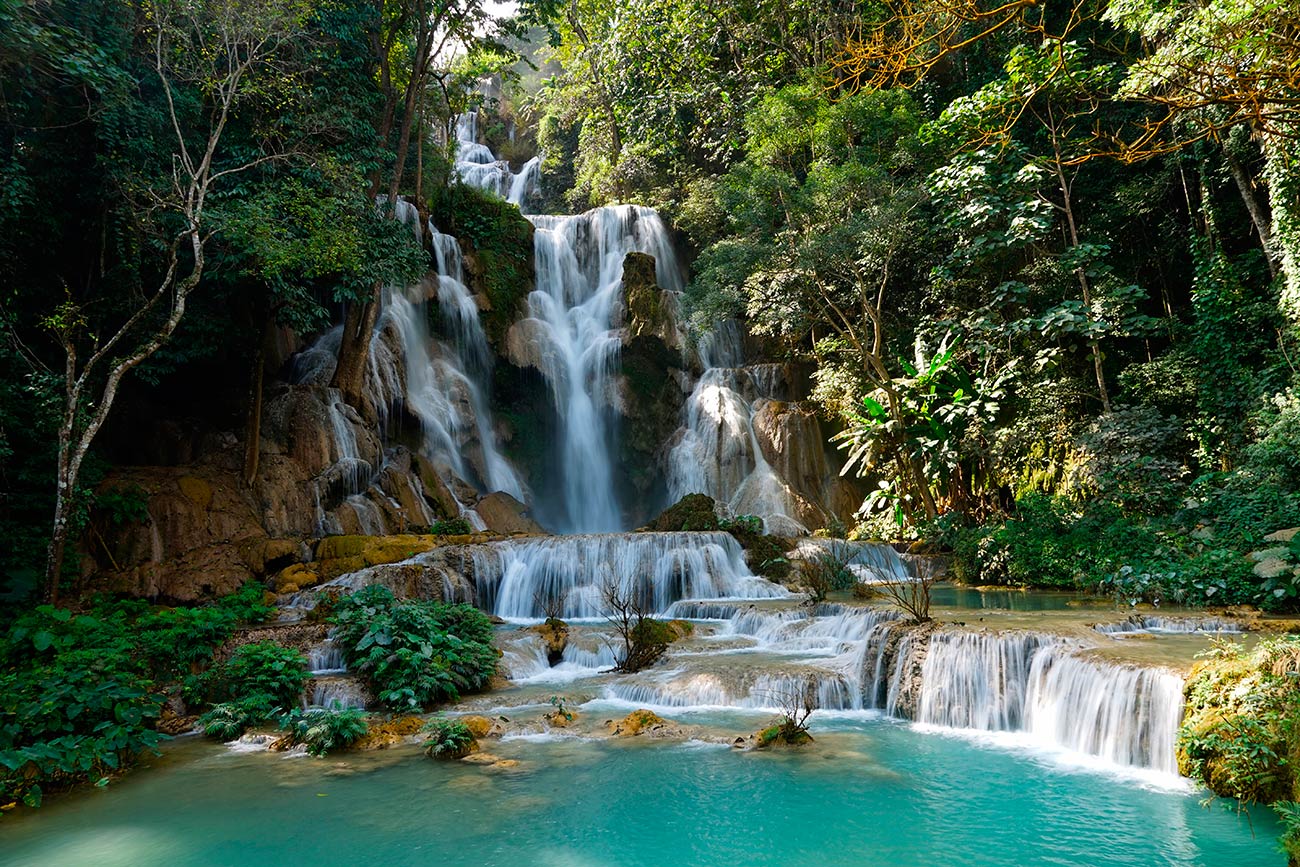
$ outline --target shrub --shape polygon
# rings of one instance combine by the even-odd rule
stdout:
[[[460,517],[435,521],[430,527],[428,532],[432,535],[467,535],[472,533],[473,529],[465,518]]]
[[[287,731],[293,743],[305,745],[308,753],[314,756],[322,756],[334,750],[348,747],[368,732],[368,725],[363,711],[356,708],[341,708],[337,707],[327,708],[312,707],[305,710],[296,708],[281,717],[280,728]]]
[[[497,653],[491,644],[493,626],[484,614],[471,606],[422,601],[398,601],[387,588],[372,585],[339,600],[332,620],[338,627],[335,638],[344,651],[349,667],[366,677],[373,686],[378,700],[390,708],[404,710],[424,708],[443,700],[456,700],[462,692],[483,688],[496,671]]]
[[[465,723],[439,716],[430,720],[424,729],[431,734],[424,744],[424,751],[429,757],[439,759],[459,759],[473,751],[476,741],[470,729]]]
[[[159,608],[140,601],[115,602],[99,600],[78,615],[66,609],[42,606],[15,616],[0,640],[0,802],[19,801],[38,806],[46,790],[92,780],[105,783],[143,752],[154,751],[164,737],[152,728],[163,706],[165,685],[177,682],[192,664],[211,657],[214,650],[242,622],[266,617],[261,590],[252,585],[211,605],[188,608]]]
[[[254,694],[236,701],[224,702],[216,705],[198,717],[197,725],[207,736],[224,741],[236,740],[248,729],[273,719],[280,709],[268,694]]]
[[[267,696],[273,706],[287,708],[295,706],[299,703],[308,675],[308,660],[300,651],[270,642],[257,642],[238,647],[227,660],[197,678],[197,687],[191,688],[211,700],[222,701],[238,701],[255,696]]]

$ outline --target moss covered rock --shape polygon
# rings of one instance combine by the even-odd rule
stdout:
[[[688,494],[660,514],[643,529],[649,531],[669,532],[684,531],[717,531],[721,526],[715,510],[715,500],[704,494]]]

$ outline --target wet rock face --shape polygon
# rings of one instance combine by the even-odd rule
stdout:
[[[647,253],[630,252],[625,256],[623,268],[623,309],[621,325],[623,337],[617,400],[623,419],[619,434],[619,464],[623,475],[624,501],[642,503],[663,497],[659,452],[677,428],[685,395],[682,387],[685,377],[676,313],[677,303],[674,294],[663,291],[656,283],[656,259]],[[642,513],[631,516],[632,524],[644,520],[648,515]]]
[[[548,663],[552,666],[558,665],[563,659],[564,650],[568,646],[570,630],[568,624],[561,620],[552,618],[541,624],[531,627],[531,631],[536,632],[542,639],[546,647]]]
[[[534,534],[545,533],[544,528],[531,518],[528,507],[507,493],[495,492],[478,500],[474,508],[489,531],[506,535],[521,533]]]

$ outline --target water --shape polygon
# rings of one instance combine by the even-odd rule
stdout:
[[[528,297],[526,318],[511,331],[520,336],[513,352],[537,368],[546,379],[559,420],[556,467],[559,480],[556,513],[543,517],[543,523],[569,533],[609,532],[624,529],[624,518],[614,490],[614,430],[617,415],[614,389],[622,338],[614,322],[621,308],[623,261],[633,251],[655,256],[657,284],[666,291],[680,291],[681,275],[666,228],[653,209],[628,205],[600,208],[575,216],[533,216],[536,288]]]
[[[540,157],[535,157],[526,162],[518,174],[513,173],[508,162],[497,159],[488,147],[478,142],[477,112],[467,112],[458,116],[455,129],[458,147],[455,169],[459,177],[465,184],[491,192],[526,211],[528,200],[540,192]]]
[[[563,619],[600,618],[609,613],[602,595],[608,585],[639,601],[646,613],[664,612],[681,599],[766,598],[789,596],[787,590],[753,575],[745,564],[742,551],[730,533],[650,533],[552,537],[507,541],[464,547],[465,573],[473,575],[478,606],[506,619],[540,619],[546,616],[546,603],[559,600]]]
[[[704,493],[725,506],[732,515],[756,515],[763,520],[765,531],[786,535],[805,535],[809,530],[796,517],[796,495],[773,468],[763,454],[753,420],[763,400],[776,397],[783,382],[779,365],[744,367],[740,331],[734,322],[723,322],[698,343],[697,353],[704,370],[685,401],[681,427],[674,437],[668,457],[669,500],[674,502],[689,493]]]
[[[1248,820],[1182,792],[1150,790],[955,738],[932,737],[883,721],[815,722],[816,746],[794,753],[744,753],[713,745],[565,740],[492,742],[491,751],[523,762],[517,772],[493,772],[461,763],[436,763],[407,748],[317,760],[264,753],[243,754],[196,742],[172,748],[178,755],[109,788],[54,801],[35,814],[6,818],[0,829],[0,866],[147,867],[182,864],[192,867],[269,867],[286,863],[354,867],[659,867],[668,863],[696,867],[934,867],[1060,867],[1067,864],[1094,867],[1260,867],[1284,864],[1272,841],[1280,829],[1262,810]],[[756,730],[763,716],[728,717],[734,731]]]

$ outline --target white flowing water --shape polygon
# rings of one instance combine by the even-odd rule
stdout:
[[[455,127],[457,142],[457,157],[454,168],[464,184],[492,192],[524,210],[529,199],[539,191],[541,157],[534,157],[525,163],[518,174],[512,172],[508,162],[497,158],[488,147],[478,141],[477,112],[467,112],[458,116]]]
[[[602,593],[610,586],[639,602],[647,612],[660,613],[681,599],[748,599],[789,597],[787,590],[753,575],[745,565],[741,548],[728,533],[642,533],[553,537],[505,541],[466,547],[464,573],[473,575],[478,606],[508,620],[536,620],[545,617],[548,604],[559,602],[565,619],[603,618],[609,611]]]
[[[547,381],[559,420],[559,513],[544,522],[568,532],[607,532],[622,529],[624,521],[614,490],[615,376],[622,338],[614,323],[620,311],[623,263],[628,252],[648,253],[655,258],[657,283],[666,291],[680,291],[681,276],[666,228],[654,210],[634,206],[599,208],[577,216],[534,216],[536,288],[529,296],[527,318],[517,326],[531,343],[528,351]]]
[[[1098,632],[1120,637],[1126,634],[1184,634],[1207,633],[1242,633],[1241,623],[1228,619],[1215,617],[1180,617],[1149,615],[1134,615],[1122,621],[1111,623],[1099,623],[1094,627]]]
[[[699,341],[697,351],[704,370],[684,404],[682,423],[668,455],[668,498],[673,502],[690,493],[704,493],[725,505],[732,515],[756,515],[763,520],[766,531],[786,535],[805,535],[809,530],[795,517],[794,496],[764,456],[752,421],[760,401],[776,397],[782,382],[780,368],[774,365],[743,366],[743,351],[739,329],[731,322],[724,322]]]

